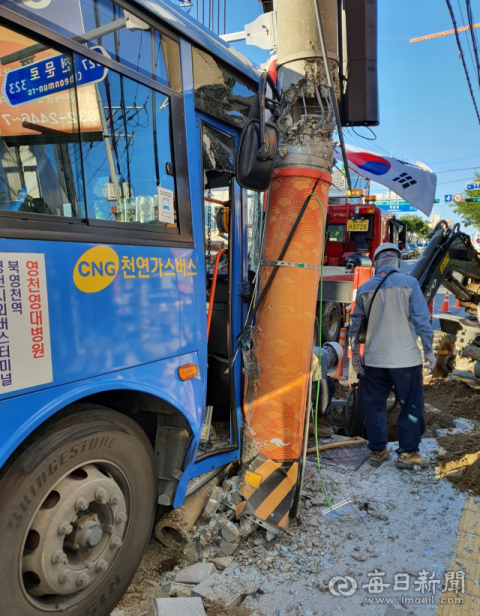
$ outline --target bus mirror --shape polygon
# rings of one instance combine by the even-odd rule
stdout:
[[[278,138],[277,128],[269,124],[264,124],[264,143],[260,143],[260,136],[262,128],[258,120],[252,119],[245,125],[241,134],[236,157],[236,176],[238,184],[244,188],[257,191],[264,191],[268,189],[270,184],[274,169],[277,150]]]

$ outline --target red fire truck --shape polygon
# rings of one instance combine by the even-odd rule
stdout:
[[[371,266],[375,250],[382,243],[391,242],[404,249],[406,242],[406,225],[385,212],[371,203],[354,204],[353,203],[328,204],[327,216],[325,254],[323,282],[322,327],[322,338],[324,342],[338,340],[340,330],[348,319],[353,293],[353,269],[358,266]]]
[[[406,241],[406,226],[393,217],[371,203],[356,204],[342,203],[340,204],[329,204],[327,212],[325,259],[325,266],[344,266],[351,269],[358,265],[366,265],[368,260],[372,260],[375,249],[384,242],[391,242],[397,244],[404,249]]]

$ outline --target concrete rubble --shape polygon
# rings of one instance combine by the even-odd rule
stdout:
[[[308,456],[300,517],[286,532],[267,542],[265,531],[248,520],[235,521],[234,507],[240,501],[241,477],[229,478],[213,490],[201,515],[190,532],[190,553],[183,549],[177,564],[150,583],[157,588],[156,616],[180,615],[235,616],[248,616],[308,616],[337,614],[379,616],[434,615],[437,604],[408,606],[398,601],[402,594],[393,590],[393,581],[396,574],[407,576],[412,589],[422,569],[440,578],[448,570],[461,514],[467,494],[458,491],[452,477],[450,482],[436,476],[435,458],[440,446],[435,438],[423,440],[422,450],[433,462],[428,468],[403,471],[395,467],[397,442],[388,443],[391,459],[378,469],[364,463],[356,472],[345,468],[324,465],[321,471],[326,494],[320,481],[314,455]],[[395,605],[371,604],[367,583],[375,570],[381,572],[388,585],[382,595],[397,600]],[[329,585],[335,576],[348,576],[356,581],[357,591],[350,596],[341,596],[331,591]],[[459,419],[447,434],[459,430],[469,432],[476,422]],[[117,611],[112,616],[153,616],[153,611]],[[442,587],[434,589],[432,596],[437,602]]]
[[[206,616],[202,601],[198,598],[190,598],[188,599],[157,599],[155,605],[155,616]]]

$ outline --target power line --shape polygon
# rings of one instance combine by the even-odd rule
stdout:
[[[457,168],[449,170],[437,171],[434,172],[438,175],[439,174],[452,172],[461,171],[471,170],[478,169],[480,168],[479,166],[475,166],[477,167],[463,168]]]
[[[448,163],[452,162],[456,162],[462,160],[463,160],[480,157],[480,152],[479,154],[471,155],[470,156],[453,159],[448,159],[448,160],[432,162],[428,163],[430,165],[435,165]]]
[[[449,184],[453,184],[451,183],[467,180],[471,180],[471,177],[466,177],[468,178],[462,178],[454,179],[437,184],[438,187],[438,185]]]
[[[450,0],[446,0],[447,6],[451,17],[452,23],[454,27],[456,40],[465,73],[470,92],[471,97],[476,113],[478,121],[480,125],[480,116],[479,112],[474,95],[468,71],[466,64],[464,55],[458,32],[458,30],[452,6]]]
[[[472,43],[475,56],[475,60],[477,71],[477,78],[480,86],[480,61],[477,43],[475,31],[472,29],[470,31],[471,35]],[[473,15],[471,7],[470,0],[466,0],[466,7],[467,17],[470,28],[472,28],[473,23]]]
[[[472,64],[473,65],[475,65],[475,62],[473,56],[472,50],[468,36],[467,32],[465,32],[465,33],[467,37],[467,44]],[[461,7],[460,0],[457,0],[458,5],[462,21],[463,26],[464,28],[466,27],[465,20],[463,16],[463,12]]]

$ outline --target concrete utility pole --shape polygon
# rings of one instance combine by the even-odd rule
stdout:
[[[278,52],[278,82],[284,101],[279,126],[279,154],[269,194],[265,242],[260,278],[260,293],[276,264],[279,268],[259,310],[253,336],[253,357],[247,380],[245,411],[248,435],[252,437],[260,456],[252,470],[263,477],[254,494],[247,499],[245,510],[273,527],[284,529],[292,505],[301,465],[311,365],[314,324],[324,240],[324,213],[327,208],[333,158],[334,111],[328,88],[328,82],[316,14],[315,0],[276,0]],[[319,0],[320,8],[333,83],[337,96],[339,91],[338,62],[338,0]],[[281,264],[277,260],[304,204],[308,202]]]

